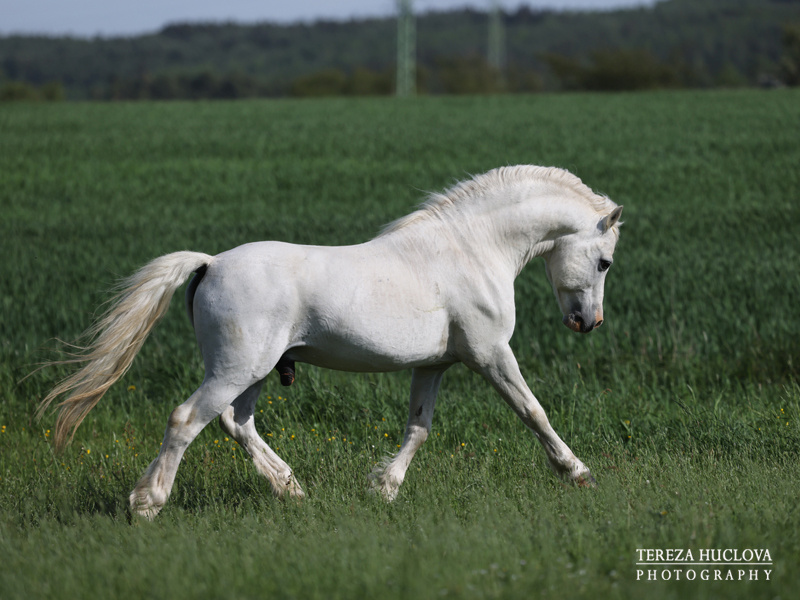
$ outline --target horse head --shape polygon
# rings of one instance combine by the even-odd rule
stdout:
[[[613,227],[618,224],[623,206],[618,206],[598,221],[594,220],[592,226],[584,227],[561,236],[555,242],[551,251],[544,255],[547,275],[552,286],[563,315],[563,323],[575,332],[587,333],[600,326],[603,321],[603,308],[604,286],[606,274],[613,261],[613,254],[618,238],[618,232]]]

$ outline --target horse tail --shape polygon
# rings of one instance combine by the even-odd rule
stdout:
[[[69,395],[59,403],[60,410],[55,427],[54,441],[57,449],[61,451],[72,438],[77,428],[106,392],[128,370],[148,335],[156,324],[167,312],[171,298],[178,287],[184,283],[192,273],[208,266],[213,258],[207,254],[192,252],[176,252],[155,259],[127,278],[121,281],[107,311],[81,336],[90,340],[86,347],[79,347],[75,357],[50,364],[82,363],[80,369],[56,385],[40,404],[37,410],[37,419],[41,417],[53,401],[61,395]]]

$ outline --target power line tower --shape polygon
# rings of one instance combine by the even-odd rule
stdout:
[[[489,18],[488,47],[488,63],[495,72],[496,82],[499,88],[504,87],[504,78],[503,74],[505,65],[505,35],[502,9],[499,0],[492,0]]]
[[[416,69],[416,42],[415,25],[413,15],[412,0],[397,0],[398,12],[397,68],[396,93],[397,97],[405,97],[414,95],[415,91]]]

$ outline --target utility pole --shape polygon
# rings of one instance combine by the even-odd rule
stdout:
[[[396,95],[400,98],[415,95],[416,69],[416,39],[412,5],[412,0],[397,0],[398,14],[397,63]]]
[[[488,47],[488,63],[495,73],[497,86],[502,89],[505,83],[503,74],[505,65],[505,36],[502,9],[499,0],[492,0],[489,18]]]

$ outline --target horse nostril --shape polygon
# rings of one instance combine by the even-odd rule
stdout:
[[[582,316],[577,312],[573,312],[563,317],[562,321],[567,327],[573,331],[578,332],[584,331],[584,322]]]
[[[601,319],[596,322],[595,327],[596,328],[600,327],[603,323],[603,320]]]

